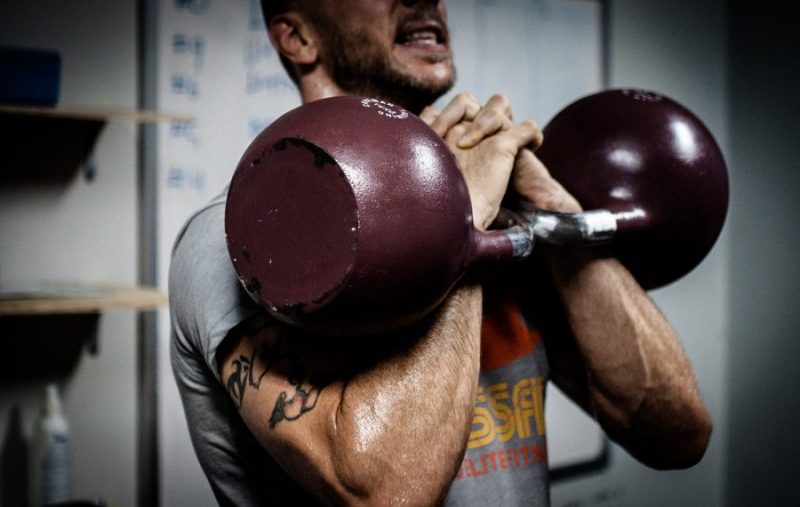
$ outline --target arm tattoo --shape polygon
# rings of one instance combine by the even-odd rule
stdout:
[[[320,378],[310,376],[302,355],[293,345],[291,336],[287,337],[283,331],[274,343],[263,343],[255,347],[249,357],[241,355],[231,361],[233,370],[226,382],[227,389],[238,409],[241,410],[246,392],[251,389],[258,390],[264,377],[271,371],[285,372],[289,387],[279,394],[269,419],[269,429],[274,429],[277,424],[283,420],[292,421],[297,419],[305,413],[315,408],[321,391],[326,383]],[[256,369],[263,365],[263,370],[256,376]]]
[[[294,394],[289,398],[286,390],[282,392],[279,395],[269,421],[270,428],[273,429],[281,420],[295,420],[305,413],[315,408],[321,390],[323,386],[318,386],[311,382],[304,367],[300,364],[294,364],[294,369],[290,369],[288,380],[294,389]]]

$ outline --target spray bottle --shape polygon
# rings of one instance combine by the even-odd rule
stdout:
[[[69,429],[67,421],[63,414],[61,401],[56,384],[47,384],[45,406],[37,421],[33,437],[31,464],[31,505],[36,507],[69,500],[70,495],[69,448]]]

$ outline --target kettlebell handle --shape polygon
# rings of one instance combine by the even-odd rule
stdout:
[[[514,203],[515,212],[504,208],[502,213],[512,216],[516,225],[506,229],[480,234],[477,242],[478,258],[487,260],[522,259],[529,257],[537,243],[567,247],[589,247],[607,244],[625,233],[647,226],[647,217],[644,211],[637,208],[629,211],[615,212],[605,209],[599,209],[576,212],[560,212],[538,209],[526,201],[519,200]]]

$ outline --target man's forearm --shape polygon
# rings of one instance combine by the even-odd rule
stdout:
[[[585,366],[589,402],[597,418],[610,434],[638,458],[654,467],[688,466],[700,459],[706,447],[711,428],[711,421],[700,398],[692,368],[673,329],[626,269],[616,259],[594,257],[590,251],[559,251],[548,257],[556,288],[564,304],[567,319]]]
[[[481,304],[481,288],[476,285],[458,287],[438,311],[427,333],[415,341],[406,353],[399,354],[358,376],[343,389],[336,419],[337,438],[347,444],[336,449],[342,463],[348,464],[340,472],[340,480],[351,489],[378,492],[371,500],[385,505],[401,502],[433,504],[443,499],[461,461],[471,423],[479,368]]]

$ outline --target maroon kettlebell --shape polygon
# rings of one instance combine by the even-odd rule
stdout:
[[[474,229],[467,188],[454,158],[444,141],[417,117],[396,106],[380,100],[348,96],[325,99],[302,105],[279,118],[256,137],[241,159],[230,184],[225,215],[225,226],[229,253],[238,276],[249,295],[277,319],[310,331],[341,335],[381,333],[416,322],[436,308],[467,269],[480,260],[526,256],[532,245],[531,231],[526,226],[486,233]]]
[[[616,89],[593,94],[573,102],[555,116],[544,129],[544,143],[537,153],[554,177],[587,209],[601,208],[609,212],[616,224],[609,246],[612,252],[631,272],[643,287],[650,289],[668,284],[684,276],[700,263],[715,243],[724,224],[728,205],[728,173],[722,153],[713,136],[699,118],[677,102],[654,92],[630,89]]]

